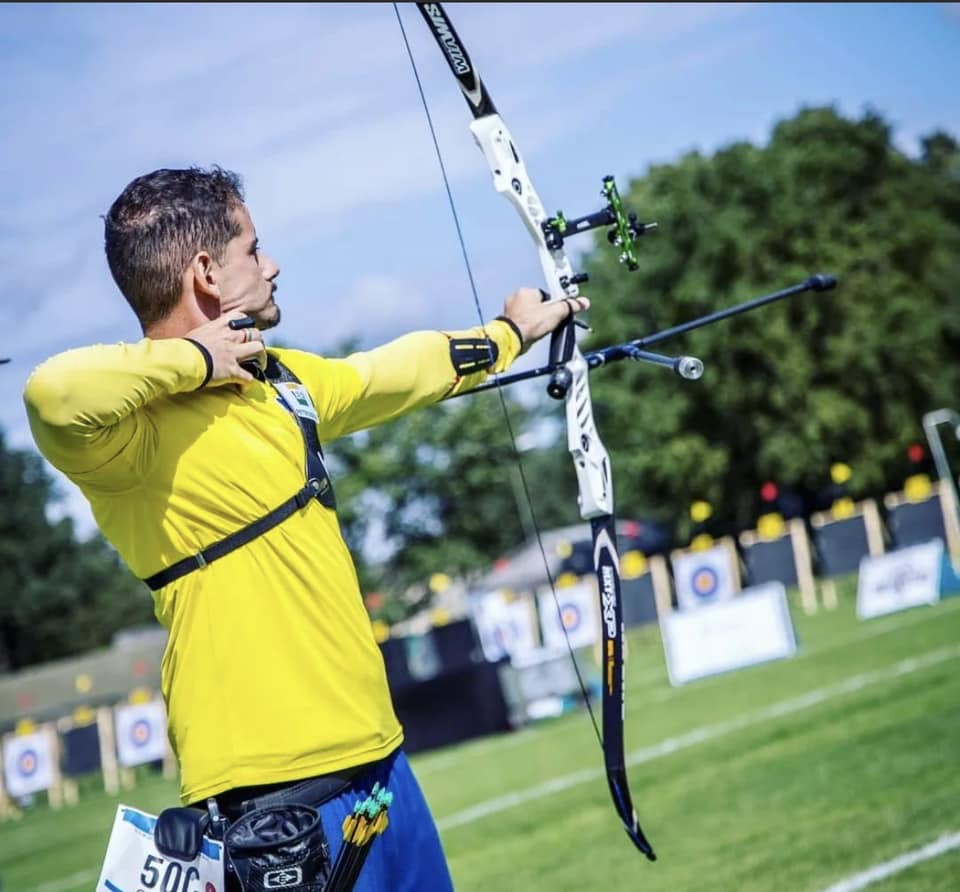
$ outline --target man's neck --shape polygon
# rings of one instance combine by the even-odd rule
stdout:
[[[148,326],[144,331],[145,336],[152,339],[176,338],[183,337],[195,329],[211,321],[215,316],[207,317],[196,305],[181,301],[168,316]]]

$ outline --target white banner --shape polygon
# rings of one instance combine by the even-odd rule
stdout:
[[[50,736],[46,731],[41,730],[30,734],[10,736],[5,739],[3,748],[4,764],[4,779],[8,795],[17,798],[46,790],[53,784],[53,757]]]
[[[130,767],[163,759],[167,753],[166,718],[162,701],[156,700],[147,703],[116,706],[115,711],[116,735],[118,760],[121,765]]]
[[[867,619],[918,606],[936,603],[939,599],[943,552],[943,542],[938,539],[930,542],[901,549],[876,557],[866,557],[861,560],[858,579],[857,614],[859,619]]]
[[[595,645],[600,639],[600,629],[598,613],[598,597],[591,584],[582,583],[573,586],[557,589],[555,602],[551,589],[541,590],[538,595],[538,603],[544,646],[549,649],[566,650],[568,640],[571,647],[575,649]]]
[[[200,855],[192,861],[181,861],[161,854],[156,847],[153,834],[156,820],[154,816],[121,804],[118,806],[99,880],[96,887],[97,892],[135,892],[142,889],[151,892],[224,892],[225,884],[223,851],[221,842],[203,837]]]
[[[523,659],[538,649],[534,612],[530,598],[508,596],[501,590],[489,592],[473,602],[473,615],[486,661],[496,662],[506,657],[513,659]]]
[[[732,598],[736,591],[735,576],[731,552],[727,545],[721,544],[705,550],[685,553],[671,560],[674,573],[678,608],[682,611],[701,607],[705,605]]]
[[[737,597],[684,612],[672,612],[661,618],[661,632],[670,682],[675,686],[700,678],[763,662],[792,656],[796,650],[796,642],[784,586],[777,581],[743,590]]]

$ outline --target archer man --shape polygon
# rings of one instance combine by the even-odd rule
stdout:
[[[321,444],[393,419],[472,387],[507,368],[528,347],[590,304],[583,298],[544,303],[539,289],[520,289],[506,300],[503,315],[483,327],[451,332],[420,330],[368,351],[337,359],[265,345],[261,334],[281,321],[276,296],[279,267],[260,247],[237,174],[217,168],[160,169],[131,181],[105,216],[105,252],[113,279],[138,318],[144,336],[140,341],[71,349],[38,365],[26,384],[24,398],[32,433],[39,451],[82,490],[105,537],[153,594],[156,617],[169,634],[161,671],[171,744],[179,762],[181,803],[206,810],[215,805],[229,821],[273,804],[302,803],[318,809],[331,856],[336,855],[343,818],[378,783],[393,793],[388,830],[371,850],[356,890],[445,890],[453,888],[435,824],[402,749],[403,730],[394,712],[383,663],[360,593],[355,568],[338,526],[334,489],[323,462]],[[231,882],[236,888],[245,878],[241,867]]]

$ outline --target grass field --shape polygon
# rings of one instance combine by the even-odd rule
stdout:
[[[821,892],[844,878],[960,830],[960,598],[861,623],[855,619],[853,583],[841,588],[840,608],[810,616],[793,611],[800,648],[796,657],[671,689],[656,628],[643,629],[630,636],[626,735],[632,790],[641,821],[660,858],[652,865],[635,851],[623,832],[610,803],[597,742],[582,711],[519,732],[413,757],[413,762],[437,817],[458,890],[648,890],[732,892]],[[0,824],[0,866],[5,892],[77,892],[94,888],[117,801],[93,790],[61,813],[37,807],[18,821]],[[960,849],[954,849],[871,885],[876,892],[960,889]],[[152,812],[177,803],[173,785],[150,777],[120,800]]]

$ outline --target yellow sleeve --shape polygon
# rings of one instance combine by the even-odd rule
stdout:
[[[433,403],[482,383],[492,373],[501,373],[509,367],[521,352],[519,335],[505,322],[495,319],[484,326],[455,332],[421,331],[408,334],[370,351],[355,353],[343,359],[328,359],[304,352],[291,350],[272,351],[298,376],[313,398],[320,419],[318,427],[321,439],[326,441],[394,419],[415,408]],[[492,344],[495,362],[489,366],[490,348]]]
[[[156,444],[156,430],[141,409],[157,397],[195,390],[203,384],[208,373],[205,358],[195,344],[183,339],[145,339],[133,344],[98,345],[66,351],[37,366],[26,383],[23,396],[33,437],[40,452],[56,467],[75,480],[107,491],[121,491],[135,484],[149,469]]]

